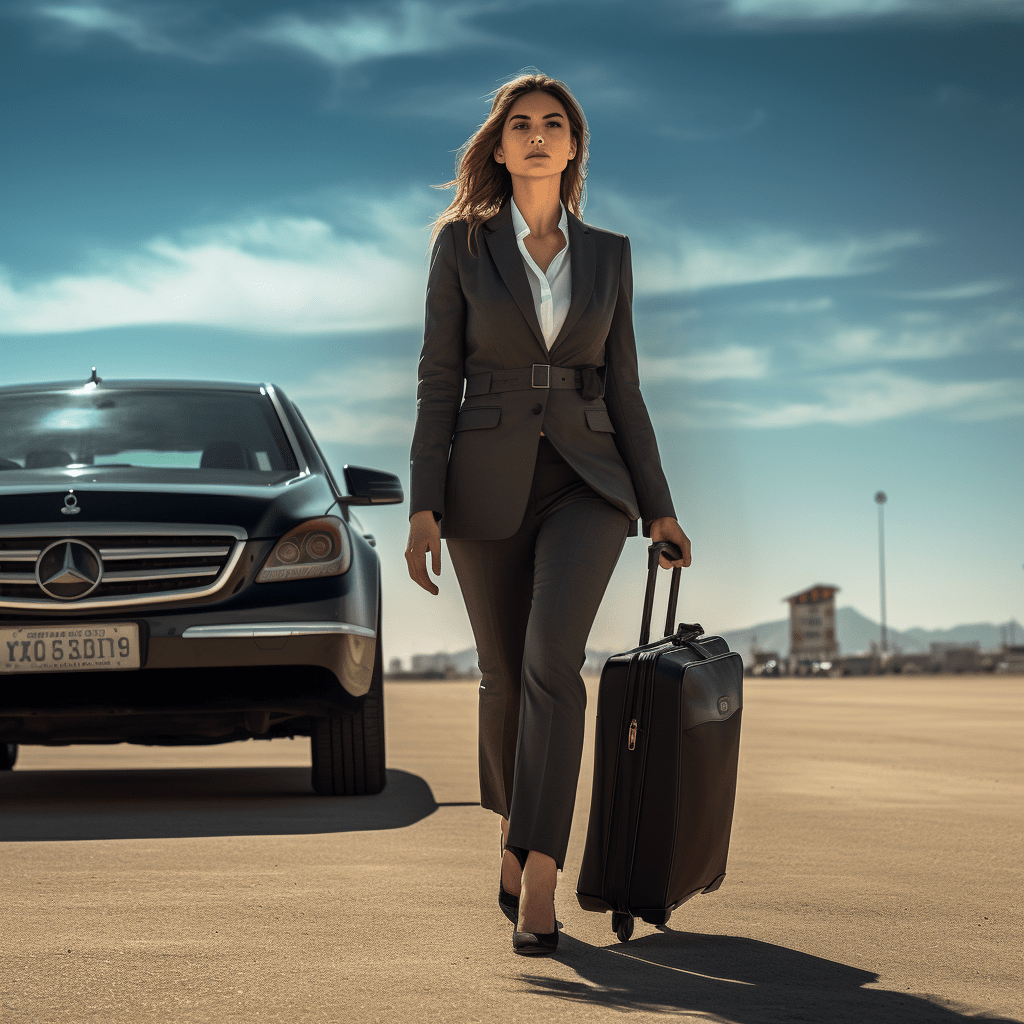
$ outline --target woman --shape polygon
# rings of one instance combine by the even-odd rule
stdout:
[[[628,239],[584,224],[581,214],[589,137],[583,112],[565,84],[539,73],[522,75],[497,90],[489,117],[460,151],[454,201],[435,223],[411,460],[410,532],[406,555],[410,577],[433,595],[439,592],[425,570],[429,551],[434,575],[441,574],[440,537],[444,534],[475,636],[481,672],[479,734],[481,804],[500,815],[503,851],[498,904],[514,924],[513,949],[522,954],[550,953],[557,945],[553,890],[566,853],[582,751],[586,692],[580,675],[591,625],[626,537],[642,517],[645,537],[677,543],[684,557],[663,567],[690,564],[690,543],[677,522],[638,379],[631,315],[632,280]]]

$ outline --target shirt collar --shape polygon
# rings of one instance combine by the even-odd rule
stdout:
[[[521,240],[530,233],[530,228],[516,205],[514,198],[511,198],[511,213],[513,225],[517,240]],[[567,249],[569,240],[567,214],[564,205],[560,201],[560,209],[561,213],[558,227],[562,232],[565,239]]]

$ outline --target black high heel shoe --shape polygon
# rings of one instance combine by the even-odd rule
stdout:
[[[515,922],[516,926],[513,935],[513,951],[520,955],[533,956],[547,955],[556,951],[558,944],[558,922],[554,914],[554,905],[552,900],[552,916],[555,921],[555,930],[550,933],[536,933],[518,930],[518,916]],[[511,850],[520,862],[524,870],[528,851],[523,851],[513,848]],[[517,907],[520,900],[516,899]]]
[[[502,912],[514,926],[518,923],[520,897],[507,892],[504,888],[501,874],[499,874],[499,888],[498,901],[499,907]],[[502,859],[506,850],[514,855],[519,862],[521,869],[525,868],[526,854],[517,848],[506,848],[503,835],[500,835],[500,840]]]
[[[515,930],[513,936],[513,949],[517,954],[534,956],[547,955],[557,950],[559,933],[557,928],[551,933],[533,933]]]

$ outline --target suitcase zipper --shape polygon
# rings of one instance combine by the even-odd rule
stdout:
[[[653,643],[648,649],[638,653],[631,662],[627,679],[627,692],[631,691],[629,722],[626,738],[628,750],[638,755],[641,761],[628,771],[632,777],[630,785],[623,776],[626,766],[620,757],[616,757],[616,768],[613,789],[614,795],[609,815],[607,841],[608,858],[605,864],[603,891],[609,896],[616,893],[615,909],[620,912],[629,912],[629,900],[635,856],[636,830],[645,772],[645,738],[640,735],[640,719],[645,717],[645,706],[649,692],[648,677],[653,676],[659,652]],[[610,881],[609,876],[615,854],[623,843],[626,849],[620,849],[623,859],[618,884]],[[637,739],[641,741],[637,751]]]
[[[626,779],[627,767],[625,761],[617,751],[615,757],[615,771],[607,823],[608,829],[605,842],[606,854],[601,890],[613,903],[616,911],[625,911],[628,894],[621,892],[622,879],[630,855],[628,835],[628,822],[632,800],[629,786]],[[627,732],[627,748],[631,738],[635,746],[636,707],[637,689],[641,672],[640,659],[634,656],[628,664],[624,710],[629,707],[629,720],[624,716],[620,725],[631,719]],[[615,856],[621,853],[622,860],[620,872],[614,872]]]
[[[624,909],[628,912],[638,835],[639,819],[645,780],[649,737],[644,736],[634,772],[627,831],[628,852],[626,861],[623,894]],[[659,651],[647,651],[637,658],[638,676],[634,707],[635,717],[631,724],[629,749],[634,750],[639,729],[638,718],[649,719],[648,692],[653,696],[653,686],[648,685],[655,675]]]
[[[648,683],[655,673],[655,665],[660,652],[657,648],[645,651],[637,656],[637,678],[633,694],[631,720],[627,736],[627,749],[631,751],[635,749],[640,719],[645,717],[645,705],[648,695]]]
[[[646,687],[646,669],[644,653],[636,656],[635,667],[636,669],[633,688],[630,716],[631,720],[627,735],[627,749],[634,750],[639,726],[639,720],[642,716],[643,698]]]

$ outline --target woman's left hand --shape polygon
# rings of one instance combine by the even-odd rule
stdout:
[[[650,531],[650,538],[652,542],[668,541],[678,546],[682,554],[682,558],[674,561],[668,559],[663,550],[660,555],[659,562],[660,566],[664,568],[689,567],[691,563],[691,546],[690,541],[675,518],[667,517],[662,517],[652,521]]]

